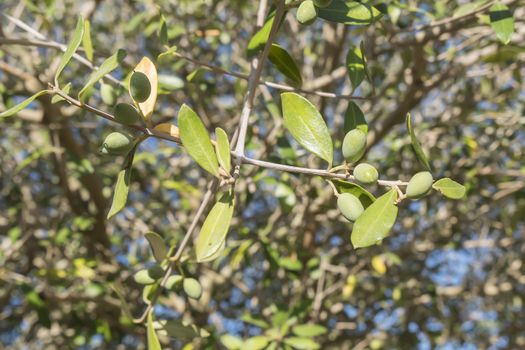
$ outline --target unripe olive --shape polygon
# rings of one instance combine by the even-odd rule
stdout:
[[[155,265],[147,269],[144,269],[140,270],[134,274],[134,278],[135,282],[136,282],[143,285],[149,285],[154,283],[163,276],[164,272],[162,268],[158,265]]]
[[[135,107],[129,104],[125,103],[120,103],[115,106],[114,111],[114,116],[117,121],[123,124],[128,125],[133,124],[138,121],[141,117],[139,113]]]
[[[432,174],[427,171],[422,171],[424,172],[419,172],[412,176],[412,177],[409,181],[408,185],[406,189],[406,194],[407,198],[416,199],[423,197],[430,190],[432,186],[433,180]]]
[[[363,184],[367,184],[367,185],[376,183],[378,179],[378,172],[376,168],[369,164],[365,163],[361,163],[356,166],[353,171],[354,176],[357,181]]]
[[[107,105],[112,106],[115,104],[117,96],[116,90],[115,90],[111,85],[103,83],[102,82],[100,90],[102,101]]]
[[[332,0],[313,0],[316,7],[322,8],[327,7],[332,3]]]
[[[106,137],[101,147],[100,151],[102,154],[115,155],[121,155],[125,154],[129,152],[133,146],[133,141],[132,137],[126,134],[119,132],[113,132]]]
[[[192,278],[184,278],[183,283],[183,287],[184,291],[188,296],[189,297],[193,299],[198,299],[201,297],[202,293],[202,288],[200,284],[196,279]]]
[[[297,21],[304,25],[308,25],[314,22],[317,17],[317,10],[312,0],[306,0],[301,3],[297,11],[296,16]]]
[[[366,134],[362,130],[358,129],[353,129],[346,134],[343,141],[342,147],[342,151],[343,155],[347,162],[354,163],[358,161],[363,155],[365,151],[366,147]]]
[[[130,79],[130,94],[134,101],[141,103],[147,100],[151,93],[151,84],[148,78],[144,73],[140,72],[134,72]]]
[[[178,289],[182,283],[184,278],[180,275],[173,275],[169,277],[168,278],[166,281],[165,287],[170,290],[174,291]]]
[[[337,202],[338,207],[344,217],[350,221],[355,221],[363,213],[364,209],[362,204],[357,197],[349,193],[343,193],[339,195]]]

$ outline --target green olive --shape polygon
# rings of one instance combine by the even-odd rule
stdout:
[[[304,25],[308,25],[314,22],[317,17],[317,10],[312,0],[307,0],[302,2],[297,10],[296,17],[297,21],[302,24]]]
[[[353,171],[353,174],[356,180],[361,183],[364,184],[368,185],[376,183],[378,179],[378,172],[376,168],[369,164],[365,163],[361,163],[356,166]]]
[[[155,265],[147,269],[144,269],[140,270],[134,274],[134,280],[139,284],[145,285],[149,285],[154,283],[163,276],[164,272],[162,268],[158,265]]]
[[[110,85],[109,84],[101,83],[101,86],[100,91],[102,100],[105,104],[109,106],[113,106],[115,104],[117,96],[116,90]]]
[[[113,132],[106,137],[101,147],[100,151],[102,154],[115,155],[123,155],[128,153],[132,149],[133,145],[133,138],[126,134],[119,132]]]
[[[129,88],[130,94],[133,100],[140,103],[146,101],[149,97],[151,93],[151,84],[148,78],[144,73],[140,72],[134,72],[130,79]]]
[[[433,178],[431,173],[427,171],[422,171],[424,172],[419,172],[412,176],[412,177],[409,181],[408,185],[406,189],[406,194],[407,198],[416,199],[420,198],[427,194],[431,188],[433,183]]]
[[[358,129],[353,129],[346,134],[343,141],[342,147],[342,151],[343,155],[347,162],[351,163],[355,163],[362,157],[366,149],[366,134],[362,130]]]
[[[313,0],[316,7],[323,8],[328,7],[332,2],[332,0]]]
[[[337,203],[339,209],[344,217],[350,221],[355,221],[363,213],[364,209],[362,204],[357,197],[349,193],[343,193],[338,196]]]
[[[114,116],[117,121],[123,124],[128,125],[133,124],[138,121],[141,117],[139,113],[135,107],[129,104],[125,103],[118,103],[114,109]]]
[[[192,278],[184,278],[183,283],[183,287],[184,291],[188,296],[189,297],[193,299],[198,299],[201,297],[202,293],[202,287],[200,283],[196,279]]]
[[[166,281],[165,287],[170,290],[174,291],[178,289],[182,283],[184,278],[180,275],[173,275],[169,277],[168,278]]]

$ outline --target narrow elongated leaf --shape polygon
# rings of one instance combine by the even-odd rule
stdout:
[[[365,134],[368,133],[368,125],[365,118],[364,114],[357,104],[352,101],[350,101],[347,108],[344,118],[344,132],[345,134],[354,129],[358,129],[364,132]]]
[[[248,44],[247,52],[249,58],[253,57],[256,54],[261,50],[262,50],[269,37],[270,32],[274,21],[275,15],[275,11],[272,11],[268,16],[265,21],[263,27],[256,32],[250,40]]]
[[[166,257],[167,253],[167,252],[165,243],[161,236],[154,232],[149,232],[145,234],[145,238],[146,238],[149,244],[153,254],[158,263],[162,262]]]
[[[103,77],[118,67],[126,55],[126,50],[119,49],[116,53],[105,60],[96,71],[92,72],[88,80],[88,81],[79,93],[78,98],[83,104],[85,101],[85,97],[87,93],[93,86],[97,82]]]
[[[33,95],[20,103],[14,106],[7,110],[0,113],[0,118],[10,117],[10,116],[14,115],[19,112],[25,108],[32,102],[37,98],[45,94],[50,93],[50,91],[46,90],[42,90]]]
[[[329,21],[347,24],[348,25],[366,25],[370,24],[381,17],[381,12],[374,7],[367,4],[355,1],[345,0],[336,0],[331,2],[329,6],[322,8],[318,8],[318,17]]]
[[[135,72],[142,72],[147,76],[149,81],[151,85],[151,91],[150,95],[147,100],[143,102],[138,104],[139,109],[145,118],[148,119],[153,113],[158,93],[158,76],[156,68],[153,62],[147,57],[143,57],[141,61],[137,65],[134,69]]]
[[[220,128],[216,128],[215,132],[217,140],[216,141],[216,151],[218,160],[220,165],[229,173],[231,172],[231,164],[230,145],[227,134],[224,130]]]
[[[442,193],[446,197],[452,199],[460,199],[465,196],[466,190],[464,186],[449,178],[442,178],[435,182],[432,186],[434,189]]]
[[[82,17],[79,16],[75,30],[73,35],[62,57],[56,72],[55,75],[55,82],[58,86],[58,79],[63,70],[69,62],[78,48],[82,40],[83,35],[84,31],[84,25]]]
[[[132,169],[133,158],[134,156],[135,148],[130,151],[126,159],[123,169],[119,172],[116,184],[112,201],[111,207],[107,216],[107,219],[109,219],[120,211],[124,208],[127,200]]]
[[[285,49],[280,46],[276,44],[272,44],[269,51],[268,58],[273,65],[283,74],[289,79],[297,86],[302,86],[302,78],[298,66],[293,58]]]
[[[300,350],[315,350],[320,348],[320,345],[313,340],[309,338],[295,337],[284,338],[284,343],[290,346],[295,349]]]
[[[87,57],[89,61],[93,61],[93,49],[90,30],[90,24],[89,20],[84,20],[84,32],[82,38],[82,43],[86,56]]]
[[[380,242],[388,235],[394,224],[397,216],[398,208],[395,204],[398,194],[396,189],[392,189],[380,197],[364,211],[362,215],[355,222],[351,235],[351,241],[355,249],[371,246]]]
[[[204,125],[198,116],[191,108],[184,104],[179,111],[179,132],[182,143],[191,157],[204,169],[215,176],[219,177],[218,166],[218,162],[211,142],[207,131]]]
[[[197,326],[188,322],[180,320],[160,320],[153,323],[154,327],[158,332],[160,334],[164,334],[179,340],[189,340],[193,339],[197,337],[205,338],[209,336],[210,334],[206,329],[197,327]]]
[[[153,325],[152,315],[152,311],[151,310],[148,314],[147,321],[147,336],[148,350],[162,350],[161,345],[159,341]]]
[[[57,103],[61,101],[65,101],[65,99],[61,96],[56,94],[52,97],[51,101],[53,104]],[[69,95],[72,85],[72,83],[70,82],[63,87],[62,86],[62,90],[65,94]]]
[[[513,16],[508,7],[499,2],[490,7],[489,12],[490,23],[492,28],[501,42],[505,45],[509,43],[512,35],[514,31],[514,21]]]
[[[304,324],[302,325],[298,325],[294,326],[292,330],[294,334],[300,337],[313,337],[321,335],[326,333],[327,329],[324,327],[320,325],[314,324]]]
[[[349,193],[357,197],[363,205],[364,208],[366,208],[372,204],[376,199],[372,194],[365,189],[359,185],[354,183],[341,180],[332,180],[332,182],[340,194],[341,193]]]
[[[346,59],[346,63],[348,74],[354,90],[359,86],[364,79],[366,75],[365,67],[364,56],[359,46],[351,46],[348,51]]]
[[[232,192],[227,192],[222,194],[209,213],[201,229],[196,245],[196,253],[197,261],[201,262],[215,253],[223,244],[229,229],[234,210],[234,197]]]
[[[333,160],[333,146],[330,134],[326,124],[321,115],[314,105],[305,98],[293,92],[288,92],[281,94],[282,107],[284,119],[284,125],[292,135],[296,141],[308,150],[328,162],[330,167]]]
[[[415,134],[413,127],[412,128],[411,118],[410,114],[407,114],[406,121],[407,128],[409,132],[411,140],[411,143],[414,151],[421,164],[425,167],[426,170],[431,171],[429,162]]]

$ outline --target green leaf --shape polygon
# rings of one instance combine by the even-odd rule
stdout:
[[[276,44],[272,44],[269,51],[268,58],[273,65],[283,74],[289,79],[297,86],[302,86],[302,78],[298,66],[293,58],[285,49],[280,46]]]
[[[351,241],[355,249],[371,246],[380,242],[388,235],[394,224],[397,216],[398,209],[395,203],[398,194],[397,190],[393,188],[379,198],[365,210],[361,216],[355,222],[351,235]]]
[[[294,334],[300,337],[313,337],[321,335],[326,333],[327,329],[324,327],[320,325],[314,324],[304,324],[302,325],[298,325],[294,326],[292,330]]]
[[[210,335],[208,331],[195,325],[185,321],[177,320],[161,320],[154,323],[155,329],[158,329],[159,333],[164,332],[171,337],[181,340],[189,340],[193,339],[197,337],[205,338]]]
[[[227,134],[223,129],[219,127],[215,129],[216,137],[216,152],[219,164],[223,168],[229,173],[231,172],[231,163],[230,146]]]
[[[147,336],[148,350],[160,350],[162,349],[153,325],[152,316],[152,312],[151,310],[148,314],[147,321]]]
[[[214,254],[220,249],[224,242],[229,229],[234,210],[234,198],[233,193],[230,191],[222,194],[220,198],[215,204],[208,215],[201,229],[196,245],[196,256],[198,262],[202,262],[210,256]]]
[[[373,203],[376,199],[372,194],[365,189],[359,185],[354,183],[341,180],[331,180],[334,185],[339,193],[349,193],[357,197],[363,205],[365,209]]]
[[[51,100],[52,104],[53,104],[57,103],[61,101],[65,101],[65,99],[61,96],[56,94],[55,96],[54,94]],[[69,95],[72,85],[71,81],[62,88],[62,90],[65,94]]]
[[[84,32],[82,38],[82,43],[86,56],[87,57],[89,61],[93,61],[93,49],[90,31],[90,24],[89,20],[84,20]]]
[[[194,111],[185,104],[183,104],[178,114],[180,137],[183,145],[191,157],[204,169],[215,176],[219,178],[218,165],[218,161],[207,131],[203,123]]]
[[[153,254],[158,263],[162,262],[166,257],[167,253],[167,252],[165,243],[161,236],[154,232],[149,232],[145,234],[145,238],[146,238],[149,244]]]
[[[88,81],[79,93],[78,97],[81,103],[85,103],[85,96],[92,86],[107,74],[116,69],[126,56],[126,50],[119,49],[116,53],[105,60],[98,69],[91,74]]]
[[[348,51],[346,59],[346,63],[348,74],[354,90],[359,86],[364,79],[366,75],[365,66],[365,61],[364,56],[359,46],[351,46]]]
[[[250,40],[248,44],[247,52],[248,58],[250,58],[257,54],[261,50],[263,49],[269,37],[270,32],[274,21],[275,15],[275,11],[272,11],[268,16],[265,21],[264,25],[256,32]]]
[[[490,7],[489,12],[490,23],[492,28],[501,42],[505,45],[509,43],[512,35],[514,31],[514,21],[513,16],[511,12],[507,6],[499,2]]]
[[[282,107],[285,126],[292,135],[296,141],[308,150],[328,162],[330,167],[333,160],[333,146],[330,134],[326,124],[321,115],[314,105],[305,98],[293,92],[281,93]]]
[[[243,343],[242,339],[236,336],[229,334],[225,334],[220,337],[220,339],[221,343],[229,350],[231,350],[242,349]]]
[[[406,122],[407,128],[409,132],[413,149],[416,155],[420,162],[425,168],[426,170],[431,171],[429,162],[419,142],[416,137],[413,127],[412,128],[411,117],[409,113],[408,113],[406,118]]]
[[[347,24],[348,25],[366,25],[370,24],[381,17],[381,12],[374,7],[367,4],[349,0],[345,1],[341,0],[333,0],[328,7],[318,8],[318,17],[329,21]]]
[[[55,82],[58,86],[58,79],[63,70],[69,62],[78,48],[82,40],[83,35],[84,31],[84,25],[83,20],[81,16],[79,16],[75,30],[75,31],[62,57],[59,65],[55,75]]]
[[[442,178],[435,182],[432,186],[434,189],[442,193],[446,197],[452,199],[460,199],[464,197],[466,192],[466,188],[464,186],[449,178]]]
[[[168,34],[167,25],[165,19],[166,18],[162,15],[160,16],[159,33],[158,32],[160,43],[163,45],[167,45],[168,43]]]
[[[368,133],[368,125],[364,116],[364,114],[358,105],[354,101],[350,101],[347,108],[344,118],[344,132],[345,134],[354,129],[358,129],[364,132],[365,134]]]
[[[312,349],[313,350],[318,349],[321,347],[316,342],[309,338],[294,337],[284,338],[284,343],[290,346],[295,349],[302,350],[308,350]]]
[[[265,336],[255,336],[250,338],[249,338],[244,342],[244,346],[243,349],[258,350],[264,349],[268,344],[269,342],[269,338]]]
[[[126,158],[125,163],[123,169],[119,172],[117,180],[115,187],[114,194],[112,202],[111,207],[107,216],[108,220],[124,208],[127,200],[129,189],[129,185],[131,176],[133,159],[135,150],[135,148],[129,152]]]
[[[22,102],[16,105],[5,111],[0,113],[0,118],[10,117],[10,116],[14,115],[19,112],[25,108],[37,98],[45,94],[51,93],[50,91],[46,90],[42,90],[33,95]]]

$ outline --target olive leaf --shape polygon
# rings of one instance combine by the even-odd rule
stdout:
[[[356,1],[344,0],[334,0],[326,7],[322,8],[318,8],[318,17],[328,21],[343,23],[347,25],[366,25],[370,24],[381,17],[381,12],[373,6]]]
[[[491,26],[497,36],[504,45],[508,44],[514,31],[514,21],[513,16],[511,12],[508,7],[500,2],[498,2],[489,8],[489,17]]]
[[[197,261],[200,262],[204,261],[219,250],[224,243],[227,234],[229,229],[234,210],[234,196],[232,191],[229,191],[222,194],[218,201],[215,204],[206,218],[198,237],[196,244],[196,253]]]
[[[51,93],[51,91],[47,90],[41,90],[20,103],[3,112],[0,113],[0,118],[5,118],[14,115],[19,112],[25,108],[30,104],[37,98],[45,94]]]
[[[292,328],[292,332],[296,335],[300,337],[313,337],[321,335],[326,333],[328,330],[324,327],[320,325],[314,324],[303,324],[301,325],[297,325]]]
[[[358,129],[362,131],[366,134],[368,131],[368,125],[364,116],[364,114],[358,105],[354,101],[350,101],[347,108],[344,118],[344,132],[345,134],[354,129]]]
[[[84,32],[84,26],[83,17],[79,16],[74,33],[62,57],[56,72],[54,80],[57,87],[58,85],[58,79],[60,75],[73,56],[76,51],[81,43]]]
[[[295,349],[304,349],[311,350],[320,349],[320,345],[312,339],[303,337],[287,337],[289,338],[284,338],[284,343],[290,346]]]
[[[231,172],[231,165],[230,144],[226,132],[221,128],[216,128],[215,132],[216,134],[216,151],[219,164],[229,173]]]
[[[116,69],[126,56],[126,51],[120,48],[117,52],[105,60],[96,71],[92,72],[87,82],[83,88],[79,91],[78,98],[81,103],[85,103],[85,99],[86,95],[90,90],[93,86],[98,81],[107,74]]]
[[[148,119],[152,115],[156,101],[158,93],[158,76],[156,68],[153,62],[147,57],[143,57],[139,63],[134,67],[134,72],[139,72],[144,73],[147,77],[151,85],[151,91],[149,97],[144,102],[138,103],[139,109],[144,117],[144,118]]]
[[[82,38],[82,45],[84,49],[86,56],[87,57],[89,61],[93,61],[93,55],[94,57],[90,29],[90,21],[86,19],[85,21],[84,19],[84,32]]]
[[[159,334],[164,334],[177,339],[182,340],[190,340],[197,337],[205,338],[209,336],[210,334],[206,329],[197,327],[197,326],[188,322],[180,320],[160,320],[153,323],[154,328],[158,331]]]
[[[115,187],[111,207],[107,216],[108,220],[124,208],[127,200],[132,169],[132,166],[136,145],[129,153],[126,157],[122,170],[120,170]]]
[[[465,196],[466,190],[464,186],[449,178],[443,178],[436,181],[432,186],[436,190],[442,193],[446,197],[452,199],[460,199]]]
[[[273,65],[283,74],[289,79],[297,86],[302,86],[302,79],[301,74],[296,62],[293,58],[285,49],[280,46],[276,44],[272,44],[268,54],[268,58]]]
[[[365,66],[365,59],[360,46],[351,46],[348,51],[346,58],[346,65],[348,73],[352,86],[354,90],[359,86],[364,79],[366,75]]]
[[[153,321],[152,316],[153,311],[148,312],[147,321],[147,338],[148,350],[162,350],[161,345],[159,341],[153,325]]]
[[[376,199],[371,193],[359,185],[351,182],[340,180],[331,180],[334,185],[339,193],[348,193],[353,195],[358,198],[361,203],[365,209],[371,205]]]
[[[162,262],[166,257],[167,253],[166,246],[164,241],[160,235],[154,232],[149,232],[145,234],[145,238],[146,238],[149,244],[153,254],[157,262]]]
[[[195,112],[185,104],[183,104],[179,112],[179,132],[182,143],[191,157],[204,169],[213,175],[219,178],[218,161],[214,149],[205,126]]]
[[[421,164],[425,167],[426,170],[431,171],[430,165],[426,156],[415,134],[415,132],[412,126],[411,120],[411,116],[408,112],[407,114],[406,121],[407,128],[411,139],[411,143],[414,151]]]
[[[355,249],[371,246],[380,242],[388,235],[394,224],[398,213],[398,207],[394,204],[398,194],[397,189],[391,189],[380,197],[366,209],[356,221],[351,234],[351,241]]]
[[[52,105],[61,101],[65,101],[65,99],[61,96],[57,94],[54,94],[51,100]],[[72,83],[70,82],[63,87],[62,86],[62,91],[67,95],[69,95],[72,85]]]
[[[281,93],[281,98],[284,121],[284,125],[292,135],[296,141],[308,150],[328,162],[330,167],[333,160],[333,146],[331,137],[327,126],[322,116],[312,103],[305,98],[293,92]]]
[[[247,54],[248,58],[251,58],[264,48],[265,45],[268,40],[270,32],[274,22],[276,10],[272,10],[269,14],[266,19],[264,25],[253,35],[248,44],[247,50]],[[286,12],[282,17],[279,26],[281,25],[283,21],[286,16]]]

